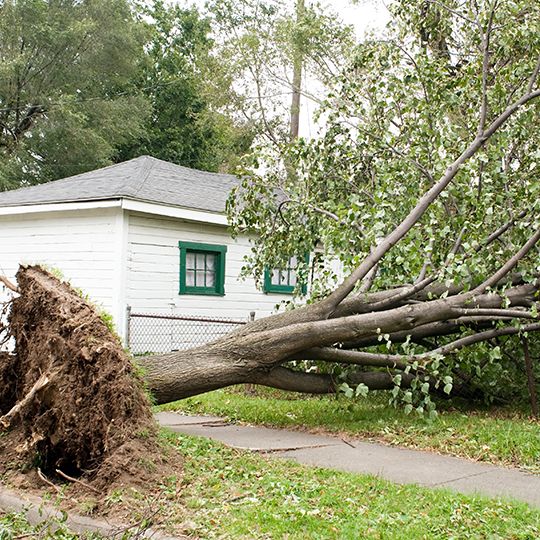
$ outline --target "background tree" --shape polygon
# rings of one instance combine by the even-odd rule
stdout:
[[[0,170],[0,189],[41,182],[71,175],[110,163],[117,145],[140,133],[142,121],[148,113],[147,101],[134,92],[131,82],[138,67],[143,41],[139,25],[134,20],[127,0],[87,0],[80,2],[51,2],[43,0],[5,0],[0,3]]]
[[[151,112],[144,123],[144,128],[139,137],[121,148],[117,157],[119,161],[145,154],[190,167],[212,171],[233,169],[239,157],[248,151],[253,137],[253,127],[250,123],[233,118],[227,109],[227,96],[231,82],[225,75],[215,54],[213,41],[210,37],[211,29],[209,20],[201,16],[195,7],[185,9],[177,5],[167,5],[161,0],[139,6],[139,13],[147,23],[148,36],[145,48],[146,52],[137,85],[150,104]]]
[[[353,30],[341,22],[336,14],[316,3],[305,5],[304,1],[268,0],[262,2],[251,0],[212,0],[206,5],[216,36],[216,43],[226,73],[232,80],[229,99],[232,109],[258,128],[259,142],[270,145],[276,149],[283,143],[287,142],[297,134],[296,128],[292,129],[291,120],[297,125],[300,94],[318,100],[326,84],[338,74],[345,61],[353,43]]]

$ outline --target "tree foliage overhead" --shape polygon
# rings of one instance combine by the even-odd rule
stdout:
[[[123,160],[145,154],[198,169],[215,171],[232,169],[236,164],[237,158],[248,151],[253,137],[253,126],[228,114],[226,97],[230,82],[220,65],[220,60],[215,54],[209,19],[203,18],[195,7],[183,8],[178,5],[166,5],[163,0],[156,0],[148,5],[142,5],[139,10],[147,25],[148,35],[145,47],[146,52],[137,84],[150,104],[151,113],[144,123],[144,130],[138,138],[121,148],[119,159]]]
[[[143,37],[126,0],[87,0],[80,2],[55,2],[43,0],[5,0],[0,3],[0,159],[0,189],[59,178],[108,164],[115,152],[115,147],[141,131],[141,121],[148,112],[146,101],[133,91],[132,80],[137,70],[142,49]]]
[[[238,158],[248,150],[252,140],[253,125],[234,117],[227,109],[227,94],[230,83],[215,53],[208,20],[202,17],[195,8],[183,9],[176,5],[168,6],[162,0],[140,3],[129,0],[92,0],[57,2],[46,0],[0,0],[0,190],[48,181],[90,170],[118,161],[146,154],[188,166],[207,170],[232,169]]]
[[[358,46],[353,60],[335,84],[321,112],[329,120],[319,138],[284,146],[281,153],[271,152],[255,157],[255,166],[264,161],[266,174],[259,176],[247,169],[243,185],[230,201],[229,212],[236,231],[250,231],[258,234],[246,271],[261,277],[265,267],[281,266],[290,255],[318,251],[311,264],[317,278],[312,285],[312,301],[327,296],[342,278],[332,261],[340,259],[345,274],[355,271],[412,212],[421,196],[446,177],[451,180],[403,239],[392,237],[394,245],[359,285],[376,291],[414,283],[419,292],[429,283],[441,283],[446,294],[473,289],[513,256],[539,228],[540,184],[538,142],[540,138],[539,103],[535,102],[540,52],[540,5],[526,1],[486,0],[479,2],[415,0],[394,2],[391,6],[393,18],[384,39],[370,39]],[[510,366],[499,361],[501,341],[476,346],[474,351],[455,360],[464,372],[476,376],[484,357],[486,380],[494,373],[513,384],[515,361]],[[445,343],[445,337],[397,346],[386,332],[379,340],[385,353],[420,354]],[[519,265],[522,280],[532,282],[540,273],[537,250]],[[456,376],[446,363],[445,376]],[[437,361],[435,375],[443,373]],[[288,174],[292,163],[296,174]],[[306,277],[309,269],[300,268]]]
[[[300,61],[305,82],[299,90],[306,96],[318,99],[321,89],[338,74],[346,59],[353,42],[352,29],[340,21],[337,14],[315,2],[307,4],[298,11],[299,0],[210,0],[207,5],[209,16],[213,23],[219,55],[223,60],[224,69],[232,81],[229,100],[231,110],[235,110],[257,128],[262,142],[269,143],[274,146],[289,140],[290,132],[291,97],[294,87],[294,67],[296,62]]]

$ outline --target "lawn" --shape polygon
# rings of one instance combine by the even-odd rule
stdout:
[[[525,413],[515,409],[475,409],[447,404],[439,405],[439,416],[434,421],[429,421],[415,414],[406,414],[401,410],[388,405],[388,396],[371,394],[361,401],[354,402],[345,398],[325,397],[301,397],[277,391],[257,390],[257,395],[249,395],[240,388],[229,390],[221,390],[161,406],[159,410],[171,410],[189,413],[218,415],[233,421],[314,431],[337,432],[348,437],[359,437],[412,448],[425,449],[476,460],[519,467],[535,473],[540,473],[540,422],[529,418]]]
[[[540,511],[531,509],[526,505],[457,494],[448,491],[398,485],[374,477],[308,467],[287,461],[231,449],[210,440],[184,436],[167,432],[166,438],[187,457],[181,491],[170,490],[178,513],[168,512],[169,519],[184,520],[185,531],[204,539],[357,539],[361,538],[394,539],[534,539],[540,537]]]
[[[116,516],[120,506],[135,523],[143,521],[152,528],[161,528],[170,533],[183,533],[198,539],[266,540],[347,539],[477,539],[535,539],[540,537],[540,512],[523,503],[460,494],[445,490],[432,490],[412,485],[399,485],[374,477],[311,467],[246,451],[232,449],[212,441],[162,430],[161,442],[168,451],[181,452],[185,458],[184,469],[178,477],[164,478],[161,486],[149,486],[149,493],[140,493],[129,488],[112,492],[106,498]],[[66,532],[64,528],[54,534],[41,527],[30,527],[20,515],[0,515],[0,540],[33,537],[73,540],[77,537]],[[80,500],[78,512],[92,513],[90,500]],[[131,536],[127,530],[123,538],[127,539]]]

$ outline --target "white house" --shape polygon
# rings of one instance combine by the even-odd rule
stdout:
[[[224,213],[226,199],[237,180],[234,176],[198,171],[144,156],[126,162],[45,184],[0,193],[0,272],[12,280],[20,263],[40,263],[59,269],[74,286],[79,287],[113,316],[118,333],[126,338],[126,310],[129,305],[134,312],[179,314],[190,316],[228,317],[245,321],[252,311],[258,317],[269,314],[294,286],[295,272],[273,272],[266,281],[265,291],[258,290],[253,279],[240,280],[238,276],[250,247],[248,237],[230,238]]]

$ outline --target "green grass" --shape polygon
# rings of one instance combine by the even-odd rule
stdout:
[[[397,485],[379,478],[304,466],[293,462],[229,448],[207,439],[190,437],[162,429],[162,442],[172,451],[180,451],[186,460],[179,478],[164,478],[161,486],[153,486],[148,494],[127,488],[109,494],[111,505],[128,505],[131,517],[137,521],[143,516],[147,516],[149,526],[162,527],[173,533],[182,532],[199,539],[246,540],[355,540],[360,539],[431,540],[446,539],[533,540],[540,537],[540,511],[518,502],[463,495],[444,490],[432,490],[412,485]],[[55,532],[46,524],[32,528],[20,514],[0,514],[0,540],[12,540],[29,537],[74,540],[79,537],[68,532],[63,525]]]
[[[48,519],[38,525],[32,526],[22,513],[4,513],[0,509],[0,540],[15,540],[25,538],[34,538],[64,540],[77,540],[79,536],[68,531],[64,524],[56,520]],[[104,538],[96,533],[90,533],[83,537],[87,540],[96,540]]]
[[[175,515],[178,520],[186,520],[189,525],[184,531],[202,539],[351,539],[511,539],[535,539],[540,537],[540,512],[522,504],[417,487],[397,485],[374,477],[307,467],[291,462],[227,448],[209,440],[184,436],[167,432],[166,438],[186,456],[182,489],[178,491],[171,490],[173,502],[184,509]],[[168,509],[169,517],[175,513]]]
[[[221,390],[162,406],[159,410],[173,410],[188,413],[219,415],[234,421],[273,426],[307,429],[314,431],[338,432],[351,437],[362,437],[411,448],[425,449],[487,462],[516,466],[540,474],[540,422],[529,419],[518,411],[457,409],[440,410],[438,418],[431,422],[414,414],[406,415],[403,411],[390,406],[386,396],[370,394],[366,399],[356,402],[343,398],[337,399],[332,397],[316,398],[305,397],[293,399],[284,393],[266,391],[256,396],[250,396],[241,391]]]

